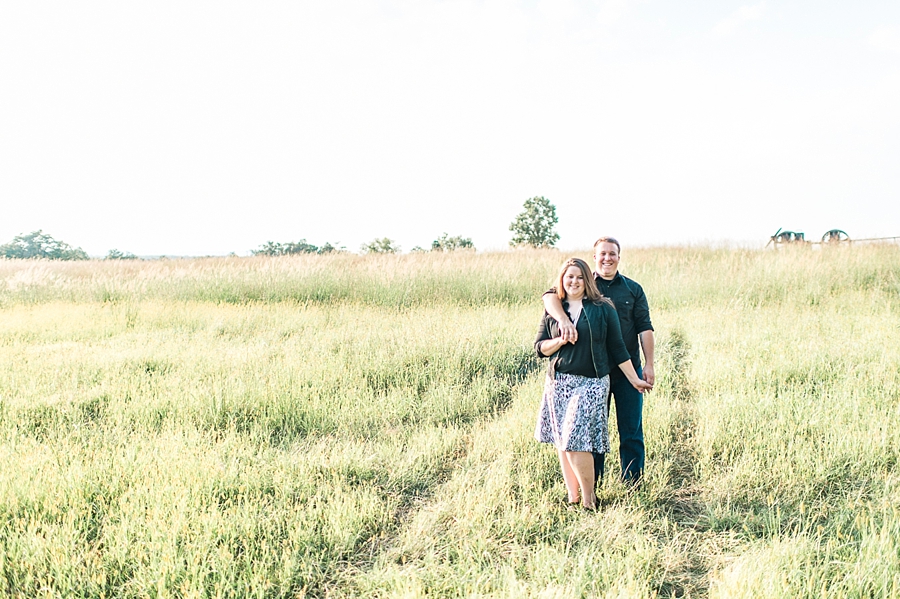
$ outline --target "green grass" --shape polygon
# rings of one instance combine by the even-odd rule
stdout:
[[[900,253],[896,246],[760,251],[669,248],[625,252],[622,270],[642,282],[649,296],[658,340],[658,385],[645,401],[648,476],[641,492],[632,493],[608,477],[600,494],[600,514],[567,509],[554,452],[531,437],[544,374],[530,347],[541,311],[539,297],[566,256],[554,251],[369,257],[348,256],[71,263],[0,261],[0,594],[15,597],[595,597],[900,597]]]

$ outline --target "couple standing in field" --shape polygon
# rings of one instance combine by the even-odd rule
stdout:
[[[538,356],[550,359],[535,435],[539,442],[552,443],[556,447],[567,491],[567,502],[591,509],[597,508],[595,489],[604,472],[605,455],[609,450],[608,419],[610,396],[615,399],[617,422],[620,441],[621,477],[627,484],[638,485],[643,474],[645,455],[642,422],[643,392],[651,390],[654,382],[654,336],[646,297],[640,285],[619,273],[620,243],[612,237],[602,237],[594,243],[595,272],[582,259],[572,258],[563,263],[554,287],[543,295],[545,310],[534,345]],[[641,348],[646,359],[642,369],[640,358]]]

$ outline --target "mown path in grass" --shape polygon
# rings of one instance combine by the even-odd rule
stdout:
[[[900,372],[873,374],[877,361],[865,353],[878,335],[877,328],[862,324],[878,315],[859,315],[857,341],[832,345],[810,337],[796,352],[778,341],[791,323],[828,333],[834,325],[828,312],[805,315],[775,310],[764,312],[769,325],[752,328],[755,316],[708,333],[699,325],[660,327],[659,384],[647,400],[648,478],[642,490],[634,494],[608,478],[600,495],[604,511],[595,515],[567,509],[558,502],[563,490],[554,453],[530,438],[543,376],[539,372],[518,388],[509,410],[474,425],[470,448],[445,482],[405,514],[395,533],[368,561],[346,571],[338,596],[558,596],[790,597],[799,596],[894,596],[898,589],[897,511],[897,406]],[[715,346],[730,348],[734,355],[722,356]],[[715,366],[716,377],[698,375]]]
[[[665,402],[670,413],[664,444],[670,450],[665,477],[648,482],[652,489],[635,493],[608,477],[600,495],[603,508],[598,515],[562,505],[563,491],[554,451],[537,443],[531,435],[543,377],[540,372],[516,389],[516,398],[508,409],[474,425],[469,452],[454,461],[454,469],[436,491],[420,498],[368,560],[348,568],[340,596],[541,596],[550,589],[564,597],[625,594],[629,596],[707,596],[711,563],[705,559],[704,544],[717,548],[719,559],[729,557],[722,549],[735,546],[732,532],[711,532],[704,518],[702,491],[696,481],[695,410],[691,395],[689,343],[678,330],[660,346],[661,361],[667,372],[653,401]]]

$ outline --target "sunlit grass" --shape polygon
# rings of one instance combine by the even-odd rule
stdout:
[[[531,438],[543,374],[530,349],[541,308],[538,297],[565,256],[554,251],[369,257],[350,256],[69,263],[0,261],[0,594],[11,596],[308,597],[522,596],[898,597],[900,591],[900,483],[900,254],[895,246],[761,251],[678,248],[626,251],[621,268],[645,285],[658,337],[658,385],[645,400],[648,472],[643,490],[633,494],[608,475],[599,496],[604,509],[596,515],[566,508],[554,452]]]

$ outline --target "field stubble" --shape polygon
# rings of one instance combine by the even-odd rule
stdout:
[[[570,511],[557,500],[563,493],[554,453],[530,438],[543,375],[529,347],[540,312],[538,296],[565,257],[557,251],[364,257],[350,256],[70,263],[0,261],[0,592],[12,596],[311,596],[487,596],[900,597],[900,479],[896,472],[900,438],[900,251],[890,246],[771,252],[675,247],[625,252],[622,271],[641,281],[649,295],[658,337],[658,385],[646,399],[647,481],[635,494],[608,478],[600,495],[604,510],[598,515]]]

